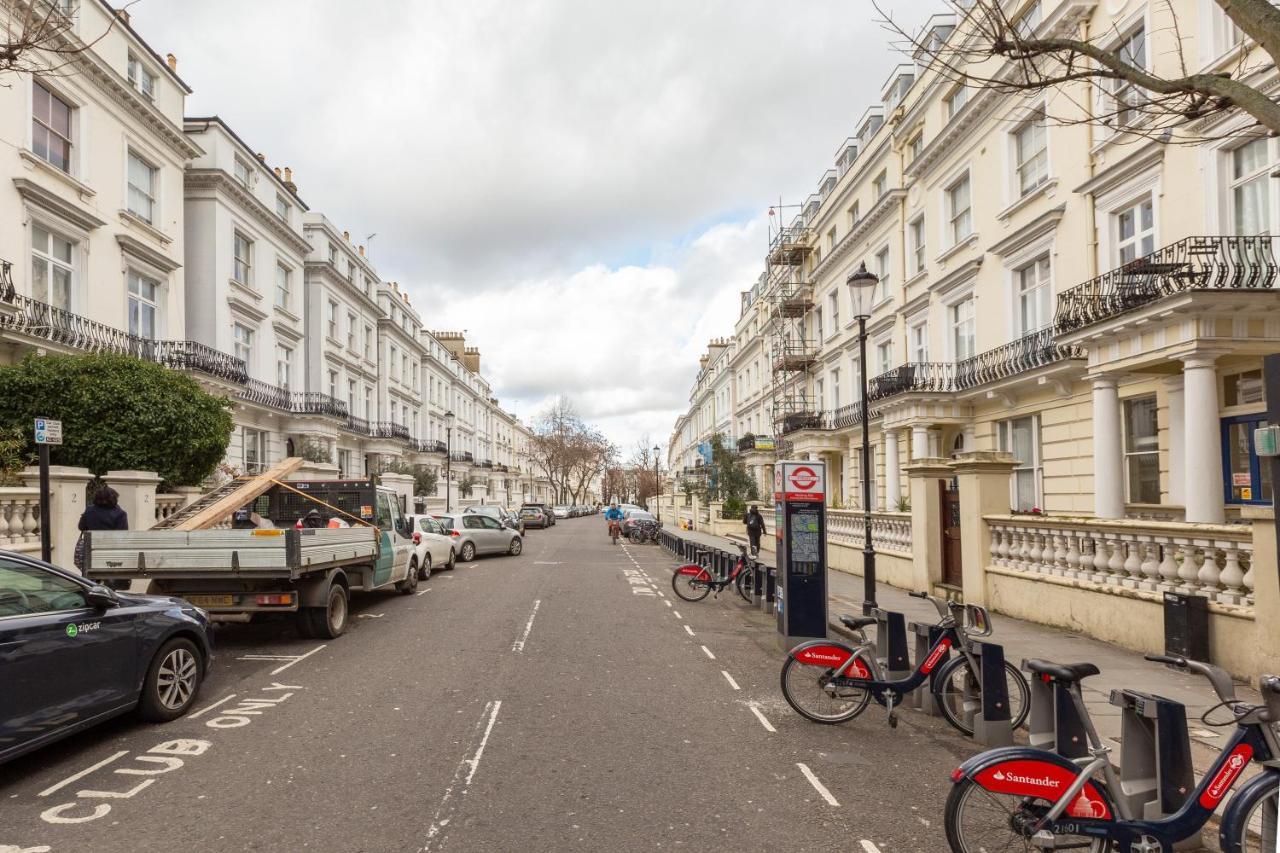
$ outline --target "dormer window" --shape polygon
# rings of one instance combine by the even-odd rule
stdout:
[[[157,76],[150,71],[135,54],[129,53],[127,63],[127,77],[130,85],[147,99],[154,100]]]

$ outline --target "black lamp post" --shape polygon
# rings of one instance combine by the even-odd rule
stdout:
[[[655,503],[657,511],[657,521],[661,524],[661,503],[660,505],[661,492],[659,468],[659,457],[660,447],[655,445],[653,449],[655,462]]]
[[[456,419],[454,413],[450,410],[445,413],[444,417],[444,421],[446,429],[446,445],[447,449],[446,458],[446,513],[451,512],[451,463],[452,459],[451,442],[451,434]]]
[[[870,427],[866,341],[867,341],[866,323],[869,318],[874,290],[879,280],[877,276],[867,270],[864,261],[847,279],[854,311],[859,327],[859,343],[862,439],[861,456],[862,496],[864,523],[863,567],[864,571],[864,614],[870,615],[877,606],[876,602],[875,553],[872,538],[871,499],[871,478]]]

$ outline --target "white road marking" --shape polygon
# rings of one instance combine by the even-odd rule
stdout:
[[[881,853],[880,849],[875,844],[869,840],[863,839],[860,843],[863,849],[867,853]],[[839,805],[833,802],[832,805]],[[816,783],[816,780],[812,780]]]
[[[689,636],[696,636],[694,632],[689,625],[686,624],[683,626]]]
[[[772,725],[764,716],[755,703],[748,703],[748,707],[767,731],[772,733],[776,733],[776,729]]]
[[[732,688],[736,691],[741,689],[740,687],[733,678],[727,671],[721,670],[722,674],[728,682]]]
[[[822,798],[831,806],[838,807],[839,803],[830,792],[807,766],[803,763],[797,763],[797,766]],[[861,844],[864,850],[868,853],[879,853],[878,849],[870,842],[862,839]]]
[[[322,650],[328,644],[323,644],[285,664],[271,671],[270,675],[275,676],[299,662]]]
[[[426,594],[426,593],[431,591],[431,588],[427,588],[417,593],[418,598],[419,597]]]
[[[69,777],[42,791],[37,795],[43,797],[48,796],[64,787],[85,777],[91,774],[97,770],[117,760],[128,753],[127,749],[126,751],[120,751],[101,761]]]
[[[714,654],[709,650],[709,648],[702,644],[701,648],[706,655],[707,655],[709,659],[714,660],[716,659]]]
[[[672,603],[670,601],[664,600],[664,604],[669,607],[673,607]]]
[[[683,618],[679,612],[673,610],[673,614],[677,619],[681,619]],[[671,606],[669,601],[667,606]]]
[[[372,619],[378,618],[382,618],[386,615],[384,613],[374,614],[367,614],[363,613],[357,615],[357,618]]]
[[[216,702],[206,706],[202,709],[187,716],[187,719],[195,719],[235,698],[237,694],[233,693]]]
[[[532,626],[540,605],[540,600],[535,600],[533,609],[520,638],[515,641],[511,649],[513,652],[522,653],[524,649],[526,641],[530,633]]]
[[[450,823],[453,808],[451,802],[455,791],[460,785],[459,795],[465,795],[468,787],[478,768],[482,755],[492,731],[501,705],[501,700],[494,700],[486,704],[484,714],[476,724],[475,731],[479,733],[481,725],[485,726],[476,750],[471,757],[462,759],[457,766],[451,784],[446,788],[427,833],[426,842],[421,851],[430,851],[435,842]],[[489,718],[485,725],[485,716]],[[462,772],[466,769],[465,778]]]

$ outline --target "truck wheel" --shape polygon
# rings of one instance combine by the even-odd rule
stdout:
[[[417,590],[419,575],[416,561],[416,557],[410,559],[409,565],[407,567],[405,579],[396,583],[395,589],[403,595],[411,595]]]
[[[194,702],[203,677],[203,663],[195,644],[187,639],[179,637],[168,642],[157,652],[149,667],[138,707],[141,717],[150,722],[168,722],[186,713]]]
[[[348,595],[346,590],[341,584],[335,583],[330,588],[327,607],[309,608],[311,612],[311,625],[313,633],[316,637],[327,639],[336,639],[344,633],[348,623]]]

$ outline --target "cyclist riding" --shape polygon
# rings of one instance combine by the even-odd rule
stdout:
[[[621,523],[624,518],[624,513],[620,510],[615,502],[611,502],[609,509],[605,511],[604,515],[608,525],[609,534],[614,544],[617,544]]]

